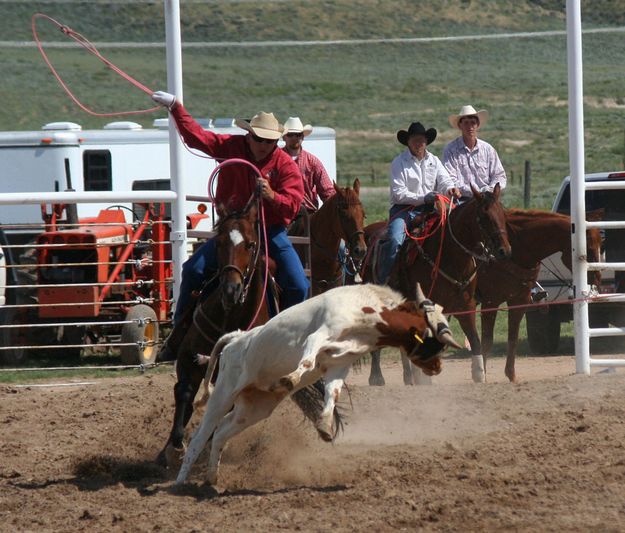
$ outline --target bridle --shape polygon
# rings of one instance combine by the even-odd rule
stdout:
[[[496,260],[495,256],[484,241],[478,241],[478,245],[482,251],[481,253],[477,253],[463,245],[456,237],[453,231],[451,220],[451,216],[447,216],[447,229],[455,244],[459,247],[468,255],[474,259],[483,263],[489,263]],[[494,240],[490,231],[486,231],[483,221],[483,218],[478,209],[477,218],[477,222],[480,234],[483,238],[485,235],[491,248],[495,246]],[[507,231],[504,224],[504,229],[497,229],[497,233],[503,235],[507,235]]]
[[[257,241],[250,243],[246,243],[246,246],[252,246],[254,249],[246,266],[244,272],[236,265],[231,263],[227,264],[220,268],[218,275],[219,277],[219,286],[222,287],[224,282],[224,277],[227,272],[232,271],[236,272],[241,277],[243,288],[237,300],[233,304],[243,304],[247,297],[260,255],[260,247],[258,244],[260,241],[260,233],[258,223],[256,223],[256,228]]]

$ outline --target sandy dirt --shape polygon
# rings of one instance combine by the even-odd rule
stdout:
[[[297,531],[410,530],[433,531],[624,531],[625,523],[625,370],[588,376],[576,375],[572,357],[522,358],[517,366],[520,384],[505,383],[502,359],[490,361],[488,383],[475,386],[470,380],[470,362],[466,359],[449,359],[431,387],[404,387],[398,362],[384,362],[386,388],[367,386],[368,368],[350,376],[341,400],[347,416],[345,431],[334,444],[324,444],[290,401],[283,403],[272,417],[233,440],[224,454],[218,487],[213,488],[204,483],[205,459],[199,460],[188,486],[173,488],[169,473],[152,462],[168,435],[172,411],[174,377],[170,374],[112,378],[72,387],[0,387],[0,531],[274,531],[279,529]]]

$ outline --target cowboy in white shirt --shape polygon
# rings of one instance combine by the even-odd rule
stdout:
[[[395,158],[391,165],[391,182],[389,222],[386,236],[380,244],[377,278],[380,283],[386,283],[398,252],[404,241],[406,227],[411,222],[429,206],[434,204],[437,192],[451,196],[459,196],[459,192],[454,181],[445,169],[439,158],[427,151],[426,146],[432,143],[438,132],[433,128],[427,129],[419,122],[413,122],[407,130],[398,131],[397,140],[408,148]]]
[[[492,191],[498,182],[503,190],[507,182],[505,171],[495,149],[488,143],[479,139],[477,135],[478,131],[488,120],[488,112],[484,110],[477,111],[470,105],[464,105],[458,114],[449,116],[450,125],[461,130],[462,135],[449,143],[443,151],[443,160],[445,167],[460,189],[463,198],[472,196],[470,184],[480,191]]]

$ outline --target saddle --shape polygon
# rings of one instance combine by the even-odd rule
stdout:
[[[371,278],[374,283],[380,283],[378,274],[379,268],[379,263],[381,256],[380,252],[381,246],[386,241],[385,236],[389,224],[385,224],[374,231],[368,238],[369,245],[371,249]],[[429,213],[423,213],[416,216],[410,223],[407,228],[412,238],[416,239],[420,236],[427,236],[432,228],[438,223],[439,215],[434,212]],[[419,247],[414,246],[410,248],[408,255],[408,264],[413,265],[419,254]]]

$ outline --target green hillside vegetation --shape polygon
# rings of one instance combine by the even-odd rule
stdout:
[[[328,46],[185,48],[183,54],[186,107],[197,117],[251,116],[259,110],[274,111],[281,119],[298,114],[306,122],[333,127],[337,132],[338,169],[342,183],[359,176],[367,185],[374,174],[378,185],[386,185],[389,162],[401,149],[394,134],[415,119],[438,129],[440,135],[431,148],[440,156],[444,144],[456,136],[446,118],[467,103],[490,110],[491,118],[481,135],[498,149],[512,182],[506,191],[505,204],[522,205],[521,177],[525,160],[531,160],[533,174],[532,207],[550,207],[562,177],[568,173],[568,130],[566,37],[550,37]],[[181,1],[183,41],[262,41],[434,37],[526,31],[565,30],[564,1],[444,1],[415,4],[413,0],[305,1],[225,1],[189,2]],[[623,169],[625,112],[625,40],[620,32],[584,35],[584,77],[586,133],[586,167],[588,171]],[[94,41],[164,41],[164,23],[161,0],[152,2],[2,2],[0,41],[31,40],[30,16],[37,11],[49,14]],[[35,48],[0,48],[0,63],[3,75],[0,130],[39,129],[46,121],[71,120],[88,127],[99,127],[115,118],[96,118],[81,111],[67,97],[47,69]],[[101,112],[151,107],[151,101],[142,93],[110,73],[100,62],[82,50],[50,49],[48,53],[63,77],[83,102]],[[166,89],[165,49],[102,49],[104,55],[153,90]],[[625,1],[582,1],[584,28],[625,25]],[[65,38],[49,24],[40,23],[42,38],[57,41]],[[149,126],[163,112],[127,118]]]

